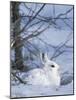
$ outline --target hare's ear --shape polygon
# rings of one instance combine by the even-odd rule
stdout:
[[[40,54],[41,61],[44,65],[46,61],[47,62],[49,60],[47,54],[48,53],[40,53]]]

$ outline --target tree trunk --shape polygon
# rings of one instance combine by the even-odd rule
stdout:
[[[13,30],[13,38],[15,41],[14,52],[15,50],[15,69],[22,70],[23,70],[24,67],[23,62],[22,51],[22,47],[17,45],[20,43],[21,43],[21,38],[19,34],[18,33],[20,30],[20,19],[18,22],[16,21],[18,20],[20,15],[19,14],[19,7],[20,3],[18,2],[11,2],[11,22],[12,24],[16,22],[17,22],[17,23],[17,24],[12,27],[14,27]]]

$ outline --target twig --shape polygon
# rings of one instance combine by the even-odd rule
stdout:
[[[21,83],[26,84],[26,82],[22,80],[19,76],[16,75],[16,73],[11,72],[12,75],[18,79]]]

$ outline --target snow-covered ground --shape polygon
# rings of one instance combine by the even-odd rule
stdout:
[[[73,94],[73,83],[71,83],[65,86],[61,86],[58,90],[53,90],[51,87],[47,86],[37,86],[33,85],[35,86],[31,85],[25,85],[21,84],[16,86],[12,86],[11,89],[11,97],[27,97],[40,96],[46,96],[59,95],[67,95],[65,94],[69,95],[67,94]]]

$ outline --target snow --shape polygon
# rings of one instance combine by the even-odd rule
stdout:
[[[62,86],[57,90],[52,89],[50,86],[45,86],[31,85],[25,85],[21,84],[17,86],[12,86],[11,88],[11,92],[12,96],[10,97],[27,97],[40,96],[49,96],[56,95],[60,95],[73,94],[73,86],[72,88],[73,84],[74,83],[71,83],[65,86]]]

